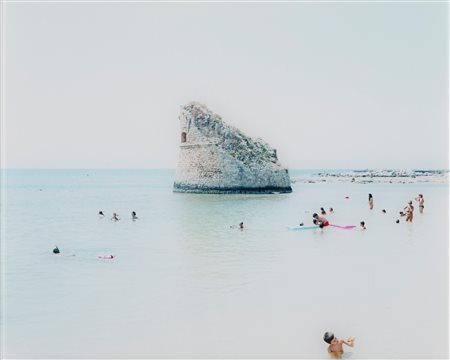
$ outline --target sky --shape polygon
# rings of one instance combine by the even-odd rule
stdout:
[[[3,48],[2,105],[2,168],[176,168],[180,137],[178,114],[182,105],[191,101],[202,102],[229,124],[238,127],[249,136],[262,138],[276,149],[281,163],[291,168],[449,168],[448,73],[448,4],[423,2],[256,3],[166,3],[7,2],[3,4],[2,41]]]

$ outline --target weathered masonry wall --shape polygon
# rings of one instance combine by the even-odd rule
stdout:
[[[182,112],[180,116],[181,128],[181,136],[180,153],[174,185],[174,192],[209,193],[260,193],[291,192],[290,179],[287,168],[283,168],[276,157],[276,151],[261,142],[256,142],[223,122],[218,115],[211,113],[205,106],[195,103],[190,103],[182,108]]]

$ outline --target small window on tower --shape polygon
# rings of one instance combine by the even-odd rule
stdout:
[[[181,135],[181,142],[184,143],[186,142],[186,132],[182,132]]]

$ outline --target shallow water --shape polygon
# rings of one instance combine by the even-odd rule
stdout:
[[[356,345],[346,356],[353,358],[448,358],[448,186],[436,184],[293,184],[294,193],[275,195],[200,195],[171,193],[174,171],[138,170],[12,170],[7,172],[4,202],[2,250],[4,260],[1,328],[3,339],[3,356],[10,358],[141,358],[146,357],[225,358],[322,358],[327,357],[323,333],[331,330],[339,337],[356,336]],[[322,207],[336,209],[329,221],[343,225],[366,221],[367,231],[334,229],[290,231],[285,227],[311,223],[311,213]],[[398,211],[420,191],[425,197],[425,213],[420,215],[416,206],[414,222],[396,224]],[[375,210],[367,210],[367,195],[374,194]],[[115,254],[114,260],[98,260],[97,255]],[[108,219],[115,211],[122,217],[118,223]],[[229,229],[242,220],[246,230]],[[52,255],[53,245],[58,245],[62,255]],[[133,222],[129,216],[134,209],[140,218]],[[96,216],[101,209],[107,216],[102,220]]]

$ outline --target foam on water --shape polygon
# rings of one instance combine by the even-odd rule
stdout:
[[[6,252],[5,293],[1,295],[6,304],[1,320],[5,356],[9,358],[67,358],[208,357],[321,358],[326,356],[326,345],[322,339],[324,331],[332,331],[339,337],[356,336],[356,345],[349,355],[354,358],[448,357],[448,186],[436,184],[293,184],[294,193],[275,195],[200,195],[172,193],[173,171],[79,170],[40,171],[24,170],[7,172],[3,248]],[[332,223],[347,225],[366,221],[367,231],[337,229],[290,231],[286,228],[302,222],[310,226],[312,213],[321,208],[333,207],[336,212],[328,217]],[[419,214],[417,205],[413,224],[394,223],[402,207],[419,192],[425,196],[425,214]],[[368,210],[367,193],[374,194],[375,210]],[[242,231],[228,227],[243,220],[247,229]],[[116,223],[109,220],[113,212],[118,212],[122,219]],[[99,260],[97,255],[116,255],[114,260]],[[58,245],[62,255],[52,255],[53,245]],[[107,215],[103,220],[96,216],[100,209]],[[139,220],[131,221],[132,210],[137,212]]]

